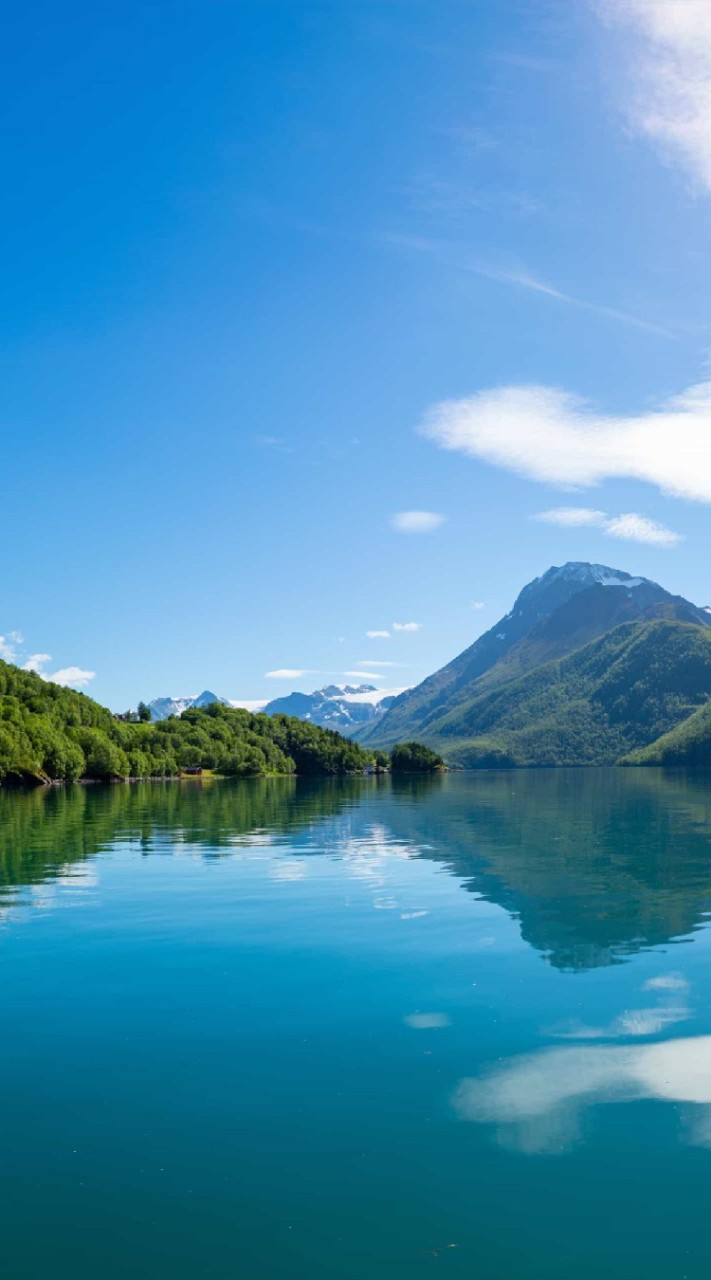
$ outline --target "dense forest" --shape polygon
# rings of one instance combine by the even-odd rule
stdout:
[[[428,773],[442,770],[445,766],[443,759],[440,755],[417,741],[410,741],[397,744],[393,747],[390,757],[390,767],[394,773]]]
[[[423,729],[423,739],[442,752],[449,763],[468,768],[613,764],[624,759],[625,763],[698,762],[711,760],[708,737],[711,715],[707,708],[711,694],[711,628],[670,621],[624,624],[560,660],[544,663],[522,677],[481,692],[438,721],[437,734]],[[660,738],[661,747],[639,753]],[[661,738],[675,731],[671,742]]]
[[[681,723],[646,747],[631,752],[619,762],[624,765],[649,765],[707,767],[711,766],[711,701],[703,705]]]
[[[64,781],[176,776],[184,769],[207,769],[226,776],[249,777],[271,775],[329,776],[355,774],[370,766],[390,763],[335,732],[283,715],[270,717],[216,704],[156,723],[120,720],[85,695],[57,685],[5,663],[0,663],[0,780],[21,782]]]

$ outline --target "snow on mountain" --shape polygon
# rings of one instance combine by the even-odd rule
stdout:
[[[552,567],[523,588],[510,611],[488,631],[479,636],[470,647],[415,688],[408,690],[382,719],[359,735],[362,741],[386,746],[403,739],[433,736],[437,725],[448,723],[447,717],[459,714],[463,706],[486,687],[518,677],[543,662],[561,658],[624,623],[649,621],[660,618],[711,626],[711,615],[681,597],[671,595],[656,583],[604,565],[572,562]]]
[[[220,697],[211,691],[205,690],[192,701],[191,706],[199,708],[208,706],[218,702],[228,706],[228,700]]]
[[[386,690],[380,690],[373,688],[365,688],[361,687],[360,691],[352,693],[346,698],[341,700],[351,703],[362,705],[380,706],[384,700],[395,698],[405,691],[403,687]]]
[[[340,685],[332,684],[308,694],[297,691],[266,704],[264,709],[267,714],[287,714],[309,721],[321,727],[330,728],[347,735],[381,717],[403,689],[380,690],[371,685]]]
[[[195,696],[157,698],[148,704],[153,721],[163,720],[173,715],[180,716],[190,707],[204,707],[216,702],[257,713],[263,711],[269,714],[287,714],[347,734],[383,715],[403,689],[399,688],[383,690],[367,684],[331,684],[309,694],[295,691],[284,697],[268,702],[261,700],[226,700],[208,690]]]
[[[228,705],[227,700],[205,689],[201,694],[181,697],[160,697],[155,699],[147,704],[154,722],[166,719],[173,715],[179,716],[190,707],[204,707],[217,702]]]

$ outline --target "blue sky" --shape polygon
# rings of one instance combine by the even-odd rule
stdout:
[[[506,611],[520,586],[555,562],[590,558],[654,578],[700,603],[711,603],[707,564],[711,461],[709,196],[711,192],[711,9],[699,0],[562,1],[348,0],[205,0],[91,5],[69,0],[62,7],[32,2],[6,16],[3,46],[2,348],[4,653],[80,684],[112,707],[209,687],[230,698],[265,698],[370,671],[384,688],[414,683],[457,653]]]

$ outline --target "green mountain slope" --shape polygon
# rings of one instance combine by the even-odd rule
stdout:
[[[0,661],[0,781],[36,781],[171,776],[186,767],[200,767],[235,776],[295,773],[309,775],[345,774],[362,770],[372,759],[371,753],[338,734],[289,717],[256,715],[216,703],[155,724],[120,722],[107,710],[84,695],[43,680],[38,676]]]
[[[674,620],[645,623],[628,623],[584,646],[566,658],[541,665],[522,677],[478,694],[438,721],[435,732],[426,735],[426,741],[440,750],[448,761],[465,767],[612,764],[631,751],[647,745],[680,724],[711,698],[711,629]]]
[[[624,623],[668,619],[709,628],[711,617],[705,611],[649,581],[602,566],[572,563],[550,570],[523,589],[510,613],[444,668],[398,698],[379,722],[355,736],[366,744],[390,746],[411,736],[429,742],[443,733],[446,719],[485,691],[503,685],[549,661],[566,656]]]
[[[704,704],[679,724],[647,746],[631,752],[622,759],[621,763],[626,765],[701,766],[711,766],[711,701]]]

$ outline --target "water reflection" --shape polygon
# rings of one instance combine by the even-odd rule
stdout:
[[[426,859],[457,879],[463,890],[502,906],[518,923],[522,937],[554,967],[572,972],[621,962],[640,951],[691,938],[706,922],[711,904],[711,788],[705,775],[638,770],[560,771],[300,782],[288,778],[182,786],[174,783],[60,788],[24,793],[0,791],[0,906],[16,901],[28,888],[63,879],[79,863],[124,846],[150,856],[267,857],[275,883],[304,880],[312,858],[327,855],[372,890],[374,907],[414,915],[392,892],[390,870],[402,859]]]
[[[705,924],[711,904],[711,786],[705,773],[610,769],[529,771],[445,777],[443,785],[420,803],[399,806],[394,827],[427,851],[422,855],[444,864],[467,889],[506,908],[519,921],[522,937],[558,969],[573,971],[620,963],[637,952],[688,937]]]
[[[655,1006],[623,1010],[612,1022],[602,1026],[592,1026],[577,1022],[553,1030],[559,1038],[585,1040],[608,1039],[649,1036],[659,1033],[670,1026],[687,1019],[691,1015],[686,999],[688,984],[683,975],[674,973],[651,979],[644,985],[644,992],[659,993],[659,1001]]]
[[[686,1139],[696,1145],[711,1146],[711,1036],[698,1036],[642,1045],[638,1044],[553,1048],[512,1060],[485,1077],[462,1080],[454,1097],[454,1108],[462,1119],[495,1125],[500,1143],[526,1153],[560,1153],[570,1148],[581,1135],[582,1111],[596,1104],[653,1099],[689,1106],[682,1118]]]

